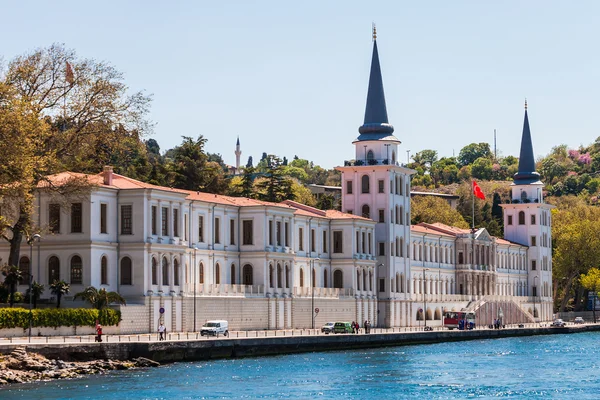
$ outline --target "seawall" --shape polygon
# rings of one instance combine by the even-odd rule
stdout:
[[[6,354],[18,347],[25,347],[28,352],[35,352],[51,359],[86,361],[101,359],[122,360],[129,360],[139,357],[143,357],[163,363],[245,357],[265,356],[320,351],[328,351],[437,343],[446,342],[557,334],[568,334],[593,331],[600,331],[600,325],[585,325],[560,328],[543,327],[531,328],[516,328],[496,330],[412,332],[404,333],[360,334],[280,337],[248,338],[177,341],[72,344],[52,344],[0,345],[0,353]]]

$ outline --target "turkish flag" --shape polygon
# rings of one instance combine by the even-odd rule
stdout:
[[[481,189],[475,181],[473,181],[473,192],[476,197],[483,200],[485,199],[485,196]]]

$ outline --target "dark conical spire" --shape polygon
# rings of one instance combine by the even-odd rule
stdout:
[[[540,180],[540,175],[535,170],[535,161],[528,118],[527,107],[527,101],[525,101],[525,112],[522,136],[520,154],[519,160],[518,173],[514,175],[514,184],[518,185],[531,184]]]
[[[239,139],[239,135],[237,138],[236,146],[239,146],[240,144]]]
[[[371,140],[375,138],[362,137],[363,134],[376,134],[373,136],[381,136],[381,134],[392,134],[394,130],[393,126],[388,123],[388,119],[382,78],[376,39],[376,31],[374,26],[373,31],[373,49],[366,107],[365,111],[364,124],[359,129],[361,136],[358,140]]]

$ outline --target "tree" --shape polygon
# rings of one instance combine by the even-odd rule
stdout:
[[[430,169],[430,174],[433,180],[435,185],[448,185],[454,183],[459,182],[458,175],[459,170],[458,166],[454,157],[448,158],[444,157],[441,159],[433,163]]]
[[[140,92],[129,93],[129,88],[123,83],[123,75],[108,63],[87,59],[78,59],[74,51],[56,44],[16,58],[9,63],[6,72],[0,75],[0,157],[3,165],[0,169],[0,196],[4,199],[3,208],[8,208],[0,233],[1,237],[10,242],[9,265],[18,265],[23,237],[35,228],[32,220],[34,192],[39,184],[44,184],[46,189],[64,195],[69,193],[69,184],[58,187],[46,178],[50,175],[63,170],[69,165],[89,163],[88,157],[96,154],[95,144],[106,134],[117,136],[142,135],[150,129],[150,125],[145,119],[151,98]],[[117,147],[126,141],[119,140],[104,140],[103,144]],[[67,74],[67,61],[73,73]],[[82,185],[70,185],[74,188]]]
[[[587,290],[596,292],[596,293],[600,292],[600,268],[593,267],[586,273],[581,275],[580,278],[581,285]]]
[[[492,155],[489,144],[487,143],[471,143],[461,149],[458,157],[458,161],[461,166],[465,166],[473,163],[477,159],[481,157],[491,159]]]
[[[252,156],[249,156],[248,159],[246,166],[248,168],[253,167],[253,160]]]
[[[412,156],[414,162],[422,166],[426,167],[426,169],[430,168],[438,159],[438,155],[437,151],[433,150],[423,150],[418,152]]]
[[[468,224],[458,211],[454,210],[448,203],[447,201],[441,198],[433,196],[416,196],[411,199],[411,224],[417,224],[422,222],[429,223],[434,223],[438,222],[444,224],[461,228],[469,228]]]
[[[485,180],[490,180],[492,176],[492,161],[488,158],[480,157],[473,162],[471,166],[471,173],[473,178]]]
[[[21,281],[23,277],[20,269],[16,266],[5,266],[3,269],[2,274],[5,278],[3,283],[8,287],[9,291],[9,301],[10,307],[13,307],[15,301],[15,297],[16,287],[20,280]]]
[[[293,180],[283,174],[283,167],[279,158],[273,155],[269,155],[265,160],[261,160],[261,163],[266,160],[268,165],[270,165],[269,171],[265,173],[265,177],[258,180],[255,185],[257,198],[260,200],[272,202],[281,202],[281,201],[295,198],[292,189]]]
[[[125,305],[126,303],[125,299],[118,293],[113,291],[108,292],[103,288],[99,290],[92,286],[89,286],[82,292],[75,294],[73,301],[79,298],[91,304],[95,308],[99,310],[106,308],[109,304],[114,303]]]
[[[50,285],[51,293],[56,296],[57,302],[57,307],[55,308],[60,308],[61,299],[63,295],[68,294],[70,290],[70,285],[63,280],[59,280],[61,281],[55,281]]]
[[[26,292],[26,297],[28,298],[32,295],[31,299],[33,306],[34,310],[37,306],[37,301],[39,300],[45,289],[44,285],[41,284],[35,281],[32,284],[31,289],[31,293],[29,288]]]

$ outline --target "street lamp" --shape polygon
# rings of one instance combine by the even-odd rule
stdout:
[[[310,259],[311,267],[311,283],[312,281],[311,290],[311,305],[312,325],[312,329],[316,328],[315,327],[315,316],[314,311],[315,313],[314,302],[315,278],[315,271],[314,262],[320,260],[320,258]]]
[[[534,323],[535,322],[536,314],[536,304],[537,290],[537,286],[536,281],[538,278],[538,276],[535,276],[534,279],[534,284],[533,303],[534,307],[533,312]]]
[[[28,342],[31,342],[32,318],[32,295],[33,297],[32,289],[33,273],[32,275],[33,267],[33,245],[35,241],[39,241],[42,237],[38,234],[34,234],[26,241],[30,247],[29,278],[29,323]]]
[[[424,329],[427,330],[426,319],[426,277],[425,272],[429,270],[429,268],[424,268],[423,271],[423,298],[424,306],[423,311]]]

